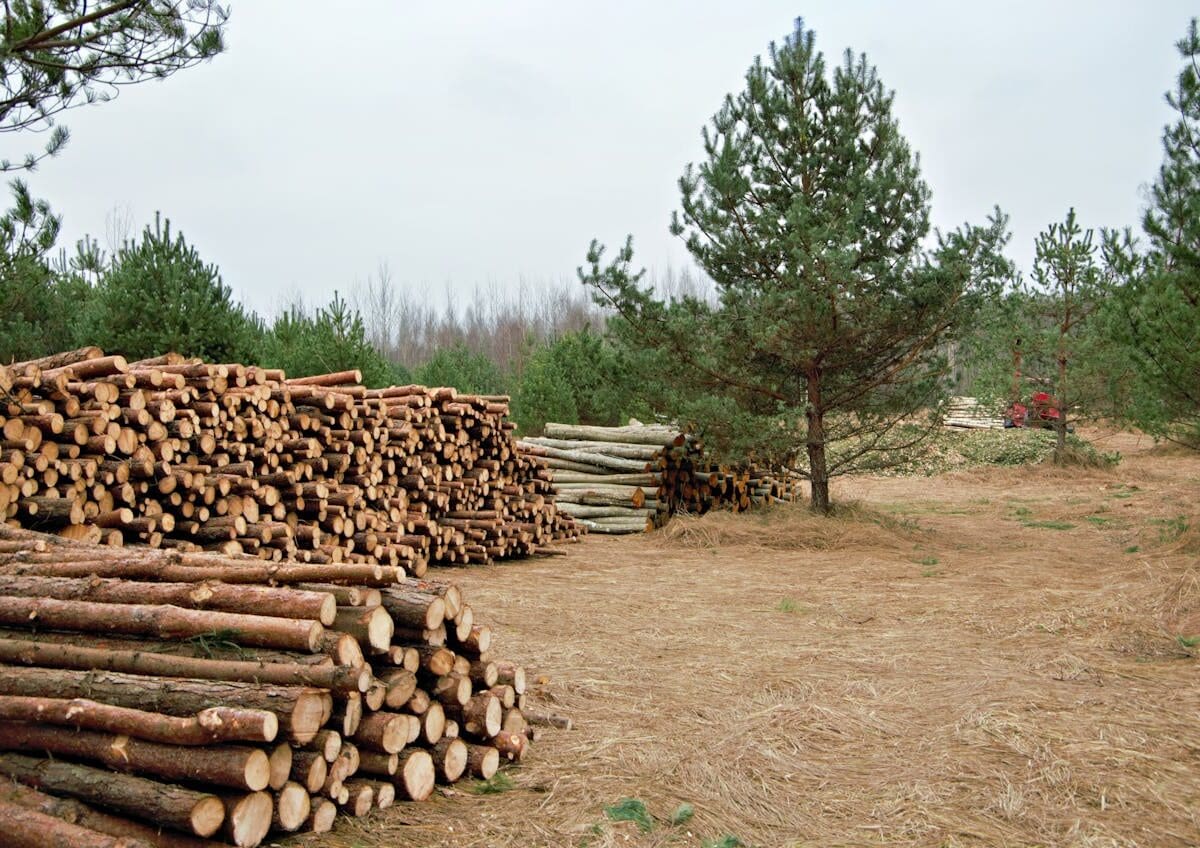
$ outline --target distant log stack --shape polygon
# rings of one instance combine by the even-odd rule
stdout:
[[[482,563],[534,553],[541,546],[577,538],[581,527],[558,512],[538,461],[515,450],[507,398],[458,394],[455,389],[414,386],[365,389],[356,370],[288,380],[282,371],[231,364],[211,364],[170,355],[133,363],[91,347],[0,368],[0,520],[74,539],[229,554],[247,553],[264,560],[325,564],[386,565],[420,577],[429,563]]]
[[[950,398],[943,420],[943,425],[950,428],[971,429],[1004,429],[1004,417],[993,408],[989,407],[973,397],[956,396]]]
[[[547,467],[540,473],[551,482],[557,507],[592,532],[610,534],[640,533],[662,525],[675,512],[700,514],[716,508],[740,511],[764,504],[794,501],[799,493],[796,478],[785,473],[772,474],[752,466],[735,470],[706,461],[700,443],[671,426],[634,424],[618,427],[570,425],[547,423],[544,437],[527,438],[518,443],[519,450],[540,460]]]
[[[272,833],[329,830],[338,814],[359,816],[398,800],[425,800],[437,784],[491,776],[502,763],[522,758],[532,732],[525,720],[525,671],[494,656],[489,626],[478,621],[457,585],[402,576],[394,566],[339,563],[267,563],[247,555],[117,548],[77,542],[0,525],[0,834],[35,833],[23,844],[197,846],[221,842],[256,847]]]

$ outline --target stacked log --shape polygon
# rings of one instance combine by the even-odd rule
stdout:
[[[172,355],[131,363],[91,347],[0,368],[0,520],[76,539],[228,554],[247,553],[264,560],[328,564],[384,564],[420,577],[429,563],[486,563],[536,552],[541,546],[577,538],[581,528],[558,512],[538,461],[515,450],[506,397],[459,394],[455,389],[414,386],[366,389],[357,370],[289,380],[280,370],[188,360]]]
[[[950,428],[969,429],[1004,429],[1004,418],[994,410],[973,397],[957,396],[950,398],[943,420],[943,426]]]
[[[34,821],[42,840],[15,844],[199,846],[219,840],[239,846],[257,846],[271,834],[329,830],[338,815],[360,816],[398,801],[428,799],[437,784],[492,776],[502,763],[522,758],[532,732],[525,719],[525,671],[493,654],[491,628],[479,621],[456,584],[405,577],[394,566],[263,562],[252,556],[98,546],[0,526],[0,831],[9,836]]]
[[[592,532],[610,534],[641,533],[662,525],[677,511],[700,515],[712,509],[727,509],[736,512],[771,503],[794,501],[799,494],[796,477],[781,472],[772,473],[748,464],[737,469],[713,463],[705,457],[700,441],[671,426],[632,423],[628,426],[611,427],[547,424],[544,437],[525,438],[517,444],[521,451],[540,460],[547,469],[542,473],[551,483],[557,507]]]

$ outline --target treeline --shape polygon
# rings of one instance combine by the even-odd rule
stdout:
[[[416,383],[453,386],[465,392],[512,395],[514,416],[525,433],[538,432],[546,421],[613,424],[646,411],[624,358],[601,336],[606,318],[580,285],[524,292],[516,298],[478,292],[464,308],[440,308],[411,298],[393,284],[385,267],[348,299],[336,291],[329,303],[312,308],[296,303],[269,320],[237,303],[216,266],[205,262],[170,221],[159,218],[110,255],[88,238],[71,254],[52,255],[61,223],[45,202],[32,199],[24,183],[13,184],[13,207],[0,220],[0,362],[20,361],[92,343],[135,360],[174,351],[212,361],[235,361],[285,369],[290,376],[302,376],[358,368],[368,386]],[[693,277],[668,273],[663,282],[677,291],[699,291]]]

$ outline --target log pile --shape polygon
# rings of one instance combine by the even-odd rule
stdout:
[[[974,397],[955,396],[950,398],[943,420],[943,426],[950,428],[969,429],[1004,429],[1004,418]]]
[[[515,450],[507,398],[458,394],[454,389],[411,386],[366,390],[357,371],[294,379],[277,370],[186,360],[174,355],[132,363],[93,347],[0,368],[0,521],[83,540],[230,554],[247,553],[268,561],[389,565],[420,577],[428,563],[481,563],[533,553],[541,546],[578,537],[580,527],[557,511],[539,462]]]
[[[522,758],[532,731],[525,718],[525,672],[520,666],[495,657],[490,627],[478,621],[457,585],[405,577],[395,566],[339,563],[269,563],[247,555],[108,547],[0,526],[0,829],[6,845],[145,846],[258,845],[271,834],[328,830],[338,815],[360,816],[400,800],[425,800],[439,783],[492,776],[502,763]]]
[[[633,423],[627,426],[611,427],[547,424],[544,437],[526,438],[518,443],[519,450],[538,459],[547,467],[543,474],[551,483],[557,507],[594,533],[623,534],[646,532],[664,524],[675,512],[701,514],[716,508],[738,512],[766,504],[793,501],[799,495],[796,477],[750,466],[734,470],[706,460],[700,442],[674,427]]]

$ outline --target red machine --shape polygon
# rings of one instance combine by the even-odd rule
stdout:
[[[1031,399],[1031,403],[1029,407],[1017,401],[1010,406],[1006,414],[1005,425],[1011,427],[1037,427],[1049,429],[1054,428],[1056,422],[1060,417],[1060,413],[1052,397],[1047,392],[1036,392]]]

